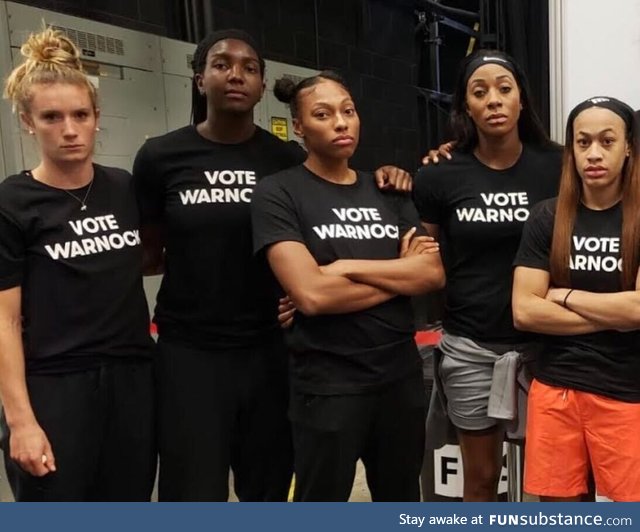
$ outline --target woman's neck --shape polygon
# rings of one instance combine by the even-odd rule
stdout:
[[[474,150],[474,155],[484,164],[492,169],[501,170],[512,167],[518,160],[522,152],[523,147],[516,128],[510,133],[500,137],[489,137],[479,134],[478,144]]]
[[[42,160],[39,165],[32,170],[31,174],[36,180],[51,186],[59,188],[80,188],[89,184],[93,178],[94,173],[92,160],[89,158],[84,161],[62,162],[58,162],[47,160]]]
[[[304,163],[305,167],[315,174],[326,180],[337,184],[346,185],[355,183],[356,179],[356,175],[355,171],[349,168],[347,159],[333,159],[319,158],[310,152],[307,159]]]
[[[619,202],[622,196],[622,186],[620,181],[613,184],[614,186],[599,188],[596,189],[583,186],[581,202],[589,209],[598,211],[601,210],[605,210],[613,206]]]
[[[234,114],[217,112],[209,108],[207,119],[196,126],[198,133],[207,139],[216,142],[228,144],[236,144],[244,142],[250,139],[255,132],[256,128],[253,119],[253,112],[242,114]]]

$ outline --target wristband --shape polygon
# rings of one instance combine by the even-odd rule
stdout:
[[[574,290],[575,289],[570,289],[565,296],[563,300],[562,305],[563,307],[568,308],[567,303],[568,298],[570,295]]]

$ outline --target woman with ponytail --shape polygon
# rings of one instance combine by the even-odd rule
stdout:
[[[143,254],[138,233],[138,214],[131,176],[123,170],[96,165],[92,160],[99,115],[96,91],[83,72],[77,48],[62,33],[48,29],[30,37],[21,49],[25,60],[7,79],[4,93],[39,146],[41,159],[37,167],[9,177],[0,184],[0,399],[2,403],[2,441],[8,478],[17,501],[142,501],[150,499],[156,465],[152,367],[152,344],[140,269]]]
[[[450,123],[457,149],[451,159],[423,167],[416,176],[414,198],[419,212],[430,233],[440,239],[447,276],[442,339],[436,351],[436,394],[429,410],[428,446],[437,448],[447,442],[436,439],[438,421],[448,418],[455,427],[462,454],[464,477],[463,499],[468,502],[496,501],[503,460],[503,443],[507,429],[518,413],[510,409],[496,409],[491,398],[500,397],[508,390],[516,388],[516,371],[505,371],[505,367],[523,369],[522,361],[530,350],[530,338],[514,329],[511,308],[512,267],[523,227],[534,204],[556,195],[561,162],[561,148],[549,140],[534,109],[525,73],[511,57],[501,51],[479,50],[464,59],[459,68],[452,104]]]
[[[568,117],[562,174],[558,197],[541,203],[534,209],[526,225],[515,263],[513,298],[514,321],[517,329],[544,334],[544,349],[535,362],[534,377],[529,396],[526,443],[525,490],[546,500],[577,500],[586,492],[589,469],[593,472],[598,493],[616,501],[640,501],[640,444],[636,435],[640,420],[640,333],[640,272],[640,168],[636,120],[632,108],[610,96],[587,99],[574,108]]]

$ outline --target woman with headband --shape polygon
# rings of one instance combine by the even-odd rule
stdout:
[[[131,176],[123,170],[103,167],[92,162],[99,113],[96,90],[83,72],[78,49],[63,34],[49,29],[28,38],[21,51],[26,60],[12,72],[5,84],[5,96],[12,100],[25,127],[38,143],[41,158],[37,167],[6,178],[0,185],[0,396],[3,406],[2,431],[7,476],[17,501],[149,501],[156,470],[152,348],[148,312],[142,285],[142,251],[138,228],[138,213]]]
[[[262,177],[303,162],[306,153],[296,144],[283,142],[254,124],[253,109],[262,97],[265,84],[265,62],[254,39],[241,30],[219,30],[200,41],[194,56],[193,124],[146,142],[136,157],[133,171],[141,211],[143,243],[147,254],[146,269],[149,274],[165,270],[154,313],[159,335],[159,365],[158,369],[160,470],[159,499],[165,501],[227,501],[230,466],[233,470],[235,492],[242,501],[283,501],[288,497],[292,468],[290,429],[287,418],[288,378],[286,357],[277,320],[278,301],[271,289],[269,269],[253,260],[250,207],[254,187]],[[386,166],[385,171],[400,189],[408,187],[408,174]]]
[[[633,109],[611,97],[596,97],[585,101],[574,108],[568,117],[563,169],[558,197],[541,203],[533,211],[526,225],[515,263],[513,295],[513,314],[518,329],[544,335],[544,350],[538,355],[533,372],[535,378],[530,389],[526,437],[525,490],[546,500],[577,501],[587,490],[588,472],[592,469],[598,493],[616,501],[640,501],[640,442],[636,434],[640,423],[640,333],[640,275],[640,173],[637,131]]]
[[[502,464],[502,445],[505,434],[505,422],[489,415],[488,405],[491,391],[505,384],[494,380],[494,365],[507,352],[522,352],[527,337],[513,328],[511,309],[512,265],[524,224],[533,204],[556,195],[561,163],[560,150],[547,137],[532,107],[525,75],[512,58],[502,52],[480,50],[464,60],[458,75],[452,106],[451,127],[456,146],[456,154],[452,159],[424,167],[418,173],[414,187],[414,199],[422,219],[431,234],[440,241],[447,278],[443,337],[439,346],[438,387],[445,400],[448,417],[456,428],[463,461],[465,501],[495,501]]]

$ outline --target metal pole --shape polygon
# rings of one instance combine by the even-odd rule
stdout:
[[[437,93],[441,93],[441,72],[440,49],[441,44],[439,30],[438,16],[434,16],[429,29],[431,45],[431,52],[430,54],[432,74],[432,87]],[[432,111],[435,118],[436,136],[442,134],[443,130],[442,117],[438,105],[428,100],[428,110],[430,114]],[[435,3],[440,3],[439,0],[435,0]],[[432,135],[430,130],[429,135]]]
[[[507,496],[509,502],[522,502],[522,448],[520,443],[507,442]]]

